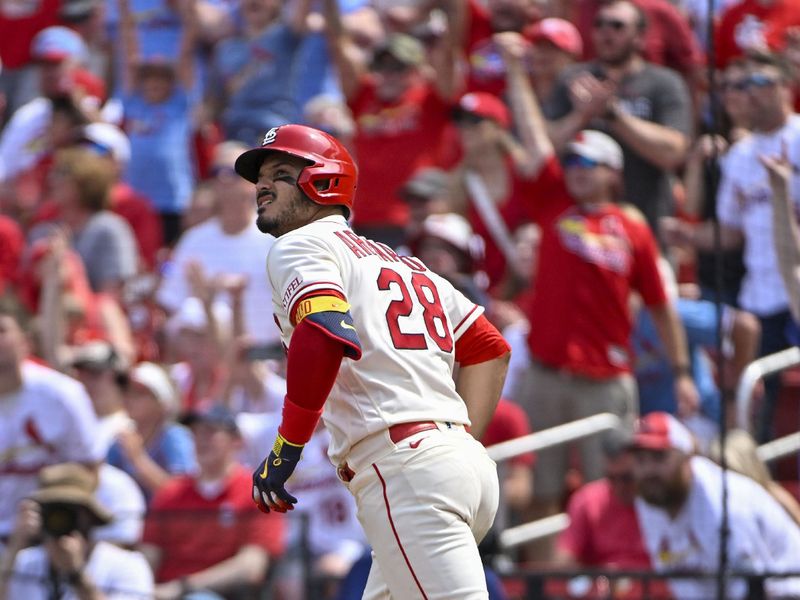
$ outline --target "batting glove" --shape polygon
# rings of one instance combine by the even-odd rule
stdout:
[[[253,499],[259,509],[264,513],[268,513],[272,510],[283,513],[293,509],[298,500],[285,490],[285,484],[293,472],[300,458],[304,445],[291,444],[278,433],[273,448],[268,457],[264,459],[258,468],[253,474]]]

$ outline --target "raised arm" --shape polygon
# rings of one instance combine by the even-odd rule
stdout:
[[[346,99],[352,99],[358,90],[362,69],[354,57],[354,51],[352,44],[344,30],[337,0],[324,0],[324,11],[326,36],[330,53],[337,70],[342,91]]]
[[[135,19],[130,7],[129,0],[118,0],[118,7],[120,19],[120,59],[122,62],[122,78],[121,85],[124,92],[129,93],[134,89],[136,75],[135,70],[140,57],[140,52]]]
[[[532,179],[536,177],[547,160],[555,154],[555,149],[549,137],[546,124],[537,99],[524,67],[524,60],[526,52],[526,44],[521,35],[515,32],[503,32],[494,36],[494,41],[500,49],[506,68],[507,84],[513,118],[526,155],[525,160],[517,162],[517,169],[525,176]]]
[[[199,25],[197,0],[178,0],[177,8],[182,26],[182,30],[177,65],[178,80],[186,92],[190,91],[194,85],[195,77],[195,48],[198,37]]]
[[[464,22],[466,15],[465,0],[442,0],[440,7],[447,16],[447,29],[439,39],[429,53],[429,60],[435,76],[434,83],[439,94],[443,99],[455,101],[464,89],[464,70],[459,68],[461,53],[461,39],[463,36]]]

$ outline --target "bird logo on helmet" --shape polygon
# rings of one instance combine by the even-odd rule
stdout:
[[[242,178],[257,184],[260,168],[267,153],[285,153],[305,160],[309,164],[301,171],[296,185],[314,202],[323,205],[338,205],[346,207],[348,212],[352,211],[357,183],[357,167],[351,155],[341,142],[327,133],[308,126],[296,124],[287,124],[270,129],[265,135],[260,146],[249,150],[240,155],[235,162],[235,170]]]

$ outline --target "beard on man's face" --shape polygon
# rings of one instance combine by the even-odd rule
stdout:
[[[649,476],[641,479],[637,484],[637,489],[640,496],[648,503],[652,505],[664,508],[676,507],[681,505],[685,500],[688,494],[688,487],[683,480],[680,469],[677,469],[675,473],[670,478],[666,479],[659,476]]]

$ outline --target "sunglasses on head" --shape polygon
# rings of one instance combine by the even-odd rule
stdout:
[[[621,31],[625,28],[627,24],[623,21],[618,19],[606,18],[599,17],[595,20],[593,24],[595,29],[610,29],[614,31]]]
[[[565,168],[574,167],[589,169],[597,167],[602,164],[598,161],[575,153],[571,153],[566,155],[562,161],[562,163]]]

